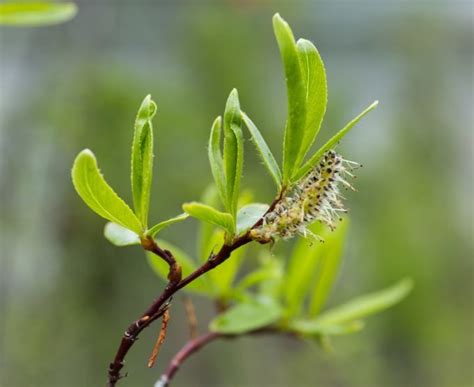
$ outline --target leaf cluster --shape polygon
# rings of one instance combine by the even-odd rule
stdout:
[[[154,141],[152,121],[158,108],[149,95],[141,103],[135,121],[131,155],[131,188],[133,199],[133,209],[120,197],[106,181],[100,171],[94,154],[88,148],[79,153],[72,168],[72,178],[75,189],[86,204],[100,216],[109,221],[105,227],[104,236],[116,246],[138,245],[151,238],[165,251],[171,251],[186,276],[194,272],[224,246],[245,235],[268,211],[270,205],[253,202],[252,195],[240,189],[244,155],[242,125],[246,127],[261,159],[277,186],[276,201],[294,184],[311,170],[326,151],[333,148],[357,122],[378,104],[373,103],[311,155],[310,150],[320,130],[327,104],[327,86],[325,68],[319,52],[312,43],[304,39],[296,41],[288,24],[277,13],[273,19],[273,25],[284,68],[288,100],[288,113],[283,136],[283,159],[280,167],[255,123],[241,109],[237,90],[232,90],[227,100],[223,115],[216,118],[211,128],[208,147],[208,156],[214,182],[206,191],[200,201],[185,203],[183,207],[184,213],[149,226],[149,207],[153,174]],[[268,327],[306,337],[321,338],[354,332],[361,329],[363,318],[393,305],[402,299],[412,288],[411,280],[404,280],[387,289],[356,298],[343,305],[327,309],[327,301],[340,268],[349,221],[345,219],[333,232],[318,223],[311,226],[311,231],[323,238],[325,243],[312,243],[302,238],[297,241],[287,259],[274,256],[265,249],[256,259],[247,258],[250,251],[247,244],[234,251],[231,258],[207,274],[189,283],[185,290],[204,296],[229,307],[210,323],[210,330],[225,334],[241,334]],[[171,225],[185,220],[189,215],[199,220],[199,235],[194,258],[178,247],[157,237],[160,232]],[[166,280],[169,268],[167,263],[151,252],[146,252],[148,261],[157,275]],[[242,273],[245,259],[249,262],[252,270]]]

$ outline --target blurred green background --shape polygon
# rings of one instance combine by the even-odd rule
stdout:
[[[280,337],[254,337],[214,343],[184,364],[173,386],[271,387],[304,386],[338,387],[413,386],[461,387],[474,385],[473,280],[473,113],[473,3],[469,1],[274,1],[266,0],[190,1],[78,1],[79,14],[68,24],[42,28],[0,28],[0,207],[0,387],[100,386],[105,383],[106,370],[126,326],[146,308],[164,284],[151,272],[139,248],[116,249],[102,237],[104,221],[91,212],[73,191],[69,171],[76,153],[87,146],[94,151],[109,182],[129,201],[129,155],[134,117],[142,98],[150,92],[159,105],[155,125],[155,171],[151,222],[180,213],[181,202],[197,199],[211,180],[205,149],[212,120],[223,111],[226,96],[234,86],[239,90],[242,107],[256,123],[279,158],[286,107],[282,66],[272,31],[271,16],[279,11],[292,27],[296,36],[313,40],[325,60],[329,86],[329,105],[319,144],[375,99],[380,99],[379,107],[359,124],[340,146],[346,157],[364,164],[357,181],[358,193],[349,195],[352,224],[344,265],[330,301],[334,303],[388,285],[405,276],[413,277],[417,286],[405,301],[383,314],[370,319],[364,332],[334,340],[334,353],[329,354],[309,344]],[[168,338],[153,371],[145,367],[158,327],[146,330],[127,358],[126,370],[131,373],[122,386],[151,386],[173,353],[185,342],[188,333],[180,297],[175,298]],[[247,140],[244,186],[255,191],[257,200],[271,202],[274,186]],[[172,228],[162,236],[193,253],[196,240],[196,222],[189,221]],[[202,331],[214,311],[209,301],[194,299]]]

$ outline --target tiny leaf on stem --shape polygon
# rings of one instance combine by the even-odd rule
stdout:
[[[72,170],[72,178],[73,184],[78,194],[89,207],[100,216],[108,220],[118,224],[140,235],[143,233],[143,227],[140,221],[129,207],[113,190],[104,179],[98,168],[96,158],[90,150],[86,149],[79,153],[74,162]]]
[[[186,213],[184,213],[179,215],[161,222],[157,224],[150,228],[147,232],[147,236],[154,237],[160,232],[164,229],[175,223],[180,222],[188,218],[190,216]]]
[[[183,210],[191,216],[202,221],[210,223],[214,225],[222,228],[228,232],[229,234],[233,236],[235,232],[234,223],[234,219],[230,214],[219,211],[214,208],[204,204],[196,202],[192,202],[183,204]]]

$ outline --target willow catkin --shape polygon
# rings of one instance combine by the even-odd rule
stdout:
[[[334,151],[330,150],[325,153],[318,164],[305,176],[278,202],[273,210],[265,215],[261,226],[251,230],[250,234],[253,239],[263,243],[271,241],[279,238],[288,239],[298,234],[305,236],[315,236],[307,228],[312,222],[319,221],[334,229],[336,220],[340,219],[340,214],[347,212],[342,202],[343,198],[339,191],[341,185],[346,188],[355,189],[346,180],[347,176],[353,177],[351,171],[361,165],[345,159]]]

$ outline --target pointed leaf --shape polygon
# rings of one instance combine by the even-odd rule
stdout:
[[[210,324],[210,331],[226,334],[241,334],[268,326],[278,321],[282,313],[281,307],[276,303],[269,299],[253,299],[237,304],[225,312],[217,316]]]
[[[232,235],[234,235],[234,219],[230,214],[218,211],[212,207],[196,202],[191,202],[183,204],[183,210],[191,216],[197,219],[210,223],[214,225],[222,228],[227,231]]]
[[[297,43],[297,49],[300,61],[306,93],[305,97],[306,105],[306,123],[300,156],[295,163],[299,166],[311,146],[319,131],[326,110],[327,100],[327,86],[326,75],[324,65],[319,53],[315,46],[310,41],[303,39],[299,39]]]
[[[278,257],[267,251],[263,251],[259,256],[259,260],[260,266],[268,272],[272,272],[272,278],[266,280],[260,283],[258,289],[258,294],[271,298],[275,300],[279,300],[284,286],[285,275],[284,260]]]
[[[161,248],[171,251],[179,264],[181,266],[183,278],[187,276],[197,269],[197,266],[194,260],[183,251],[169,242],[160,239],[156,241]],[[146,252],[147,259],[151,267],[158,276],[167,281],[167,278],[169,270],[169,265],[161,258],[150,252]],[[207,281],[205,275],[193,281],[182,290],[208,295],[213,294]]]
[[[184,213],[177,216],[161,222],[155,225],[148,230],[146,234],[149,236],[154,237],[160,232],[164,229],[175,223],[180,222],[188,218],[189,216],[188,214]]]
[[[227,101],[224,116],[224,150],[223,154],[226,182],[226,210],[235,218],[237,209],[237,203],[239,195],[240,183],[243,167],[243,139],[241,127],[241,117],[240,108],[237,90],[233,89],[230,94]]]
[[[324,324],[320,323],[316,318],[312,320],[300,320],[292,321],[290,325],[290,329],[304,335],[322,335],[326,336],[343,335],[357,332],[361,330],[364,326],[363,322],[358,320],[349,322],[344,324]]]
[[[227,199],[225,177],[224,164],[223,160],[220,146],[221,138],[221,131],[222,121],[221,116],[217,117],[212,126],[210,136],[208,150],[208,156],[214,180],[223,204],[225,205]]]
[[[309,290],[314,282],[318,266],[325,251],[325,243],[316,241],[311,241],[304,238],[299,238],[296,243],[289,259],[284,282],[285,289],[283,293],[285,295],[285,299],[289,315],[297,315],[303,306]],[[331,231],[327,228],[318,222],[310,226],[310,230],[317,235],[324,239]]]
[[[279,14],[274,14],[273,21],[274,32],[278,43],[281,56],[284,65],[288,103],[288,115],[285,127],[283,149],[283,185],[287,185],[290,181],[293,171],[299,167],[296,163],[298,159],[302,159],[301,153],[305,129],[306,111],[306,94],[305,85],[303,81],[303,74],[301,69],[299,56],[293,34],[288,24],[281,18]]]
[[[308,312],[311,317],[315,317],[324,305],[332,288],[340,267],[343,252],[344,244],[346,238],[349,222],[347,218],[344,218],[342,222],[337,226],[335,230],[324,235],[325,240],[320,262],[314,283],[315,283],[311,296]]]
[[[112,222],[108,222],[105,226],[104,231],[104,235],[106,239],[116,246],[122,247],[123,246],[137,245],[140,244],[140,239],[138,235],[134,232],[117,224]]]
[[[281,186],[281,182],[282,178],[280,169],[272,153],[264,139],[256,126],[244,112],[242,112],[242,118],[252,137],[253,143],[254,143],[261,158],[265,166],[270,173],[279,189]]]
[[[237,216],[237,234],[241,234],[249,229],[265,214],[269,207],[267,204],[256,203],[252,203],[245,206],[240,209]]]
[[[296,181],[306,175],[319,161],[325,152],[329,150],[335,146],[349,131],[353,126],[357,123],[368,113],[372,110],[378,105],[378,101],[375,101],[367,108],[355,118],[351,121],[342,129],[322,146],[297,172],[293,180]]]
[[[139,220],[128,206],[113,190],[107,183],[98,169],[96,158],[90,150],[86,149],[79,153],[74,162],[72,170],[72,176],[73,184],[78,194],[91,209],[103,218],[118,224],[140,235],[144,229]]]
[[[406,297],[413,287],[413,281],[410,279],[404,279],[396,284],[383,290],[358,297],[340,306],[335,307],[321,314],[316,320],[321,324],[344,324],[376,313],[386,309],[396,304]]]
[[[37,2],[33,2],[31,3],[12,3],[0,4],[0,25],[31,27],[52,25],[65,22],[73,18],[77,12],[77,6],[73,3],[59,3]]]
[[[146,228],[148,219],[149,201],[152,181],[153,165],[153,140],[152,119],[156,112],[156,105],[152,100],[149,94],[143,101],[139,109],[135,122],[134,135],[132,147],[131,170],[131,182],[135,212],[142,223]]]
[[[235,289],[237,292],[241,292],[264,281],[277,279],[279,276],[272,266],[268,265],[259,268],[251,272],[245,276],[236,284]]]

